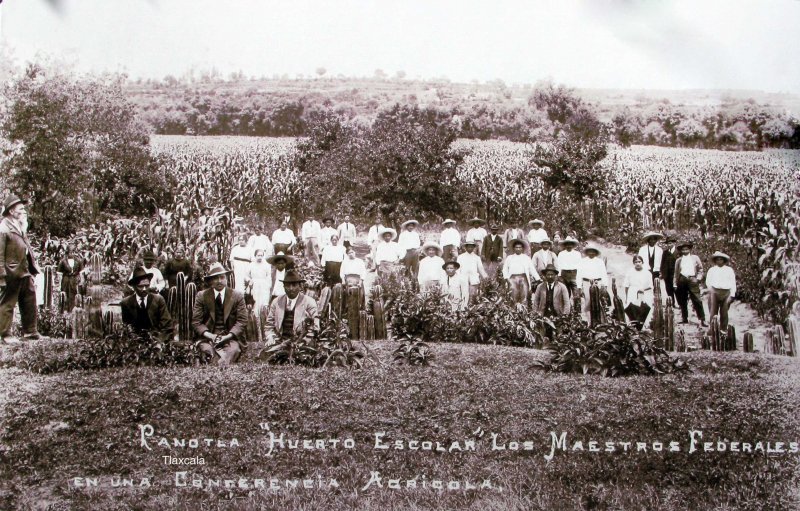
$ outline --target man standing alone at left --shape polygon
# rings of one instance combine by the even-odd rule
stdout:
[[[34,279],[39,272],[27,234],[27,218],[24,201],[12,193],[5,199],[0,224],[0,341],[8,343],[17,343],[17,339],[11,337],[11,328],[15,304],[19,303],[24,338],[29,340],[38,339],[37,322],[36,297]]]

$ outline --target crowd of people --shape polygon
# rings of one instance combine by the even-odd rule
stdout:
[[[514,301],[551,318],[569,314],[576,302],[587,312],[592,285],[601,288],[601,295],[612,297],[601,248],[588,242],[583,245],[572,235],[550,237],[542,219],[530,220],[527,231],[513,223],[501,232],[500,226],[477,218],[467,220],[469,227],[463,235],[454,219],[445,219],[437,239],[423,240],[417,219],[403,221],[399,233],[377,218],[367,231],[368,254],[362,259],[356,253],[357,228],[348,215],[336,226],[333,218],[305,218],[297,238],[284,217],[270,237],[257,225],[250,236],[240,236],[230,253],[227,267],[215,262],[204,277],[206,288],[197,295],[192,322],[200,350],[224,364],[234,362],[247,344],[243,336],[249,303],[258,310],[267,307],[266,337],[271,344],[292,335],[309,318],[317,318],[316,302],[304,292],[303,277],[294,269],[297,257],[322,267],[326,286],[364,287],[372,271],[380,280],[403,273],[422,294],[437,289],[446,296],[454,312],[465,310],[479,295],[481,281],[495,277],[507,282]],[[643,243],[624,278],[624,307],[629,319],[642,328],[649,324],[653,306],[655,278],[663,281],[666,294],[674,299],[686,324],[690,302],[702,326],[706,324],[700,288],[704,275],[702,260],[692,252],[692,242],[679,242],[654,231],[643,234]],[[36,339],[36,276],[40,273],[26,234],[25,201],[11,194],[5,200],[0,231],[0,331],[5,342],[15,341],[9,333],[14,309],[19,303],[24,336]],[[191,280],[195,269],[184,247],[178,247],[160,271],[155,254],[147,249],[127,282],[135,292],[121,302],[123,322],[141,330],[150,330],[166,340],[173,337],[173,324],[165,299],[169,288],[176,286],[179,272]],[[721,328],[727,328],[729,306],[736,293],[736,280],[727,255],[717,251],[711,258],[714,265],[705,275],[710,315],[719,315]],[[67,311],[74,307],[85,263],[68,248],[57,266]],[[228,274],[232,274],[232,288],[228,286]]]

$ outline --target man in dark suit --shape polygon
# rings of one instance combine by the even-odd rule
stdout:
[[[667,236],[663,244],[663,253],[662,253],[660,274],[665,286],[665,289],[668,296],[673,299],[673,309],[678,307],[675,296],[674,277],[674,272],[676,256],[675,253],[674,244],[677,240],[672,236]]]
[[[221,365],[228,365],[237,361],[242,351],[246,346],[245,332],[248,320],[248,315],[243,293],[227,287],[227,270],[219,263],[214,263],[204,279],[209,288],[197,294],[193,310],[192,325],[196,334],[200,339],[197,344],[197,349],[209,355],[214,363]]]
[[[11,336],[11,327],[15,305],[19,304],[22,327],[25,339],[32,340],[39,338],[37,327],[37,305],[35,289],[35,277],[39,272],[27,234],[27,217],[25,209],[25,202],[16,195],[11,194],[5,198],[0,225],[0,343],[5,342],[11,344],[20,342]]]
[[[499,228],[495,223],[490,228],[490,233],[483,240],[481,254],[487,273],[491,279],[495,277],[496,270],[503,257],[503,247],[504,241],[502,236],[498,234]]]
[[[143,332],[148,331],[165,343],[173,339],[174,325],[165,300],[159,295],[149,291],[153,275],[140,266],[136,268],[128,282],[135,292],[122,300],[120,304],[122,311],[122,320],[124,324],[129,325],[135,330]]]

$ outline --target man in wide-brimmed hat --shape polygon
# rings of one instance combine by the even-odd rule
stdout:
[[[445,262],[441,256],[442,252],[441,248],[436,242],[428,241],[422,247],[422,251],[425,257],[423,257],[419,264],[418,280],[421,292],[426,292],[440,286],[443,273],[442,267]]]
[[[266,335],[267,345],[273,345],[292,338],[296,335],[305,335],[311,332],[306,329],[306,319],[312,319],[315,327],[319,328],[319,321],[316,301],[302,292],[305,280],[294,270],[288,270],[282,281],[286,294],[274,300],[270,305],[266,322]]]
[[[504,242],[504,247],[508,256],[514,253],[513,241],[519,239],[525,239],[525,234],[523,230],[519,226],[519,222],[515,220],[511,222],[511,226],[505,231],[503,236]],[[526,242],[525,246],[528,247],[529,246]]]
[[[401,268],[400,261],[406,254],[394,240],[397,236],[397,231],[389,227],[384,227],[379,234],[381,240],[376,248],[375,263],[379,277],[386,278],[392,273],[397,273]]]
[[[558,254],[557,258],[560,275],[560,279],[566,286],[569,291],[571,296],[575,293],[578,287],[577,273],[582,257],[580,252],[576,250],[579,244],[578,240],[572,236],[568,236],[559,242],[561,249]]]
[[[475,253],[480,256],[482,252],[483,241],[487,235],[487,231],[483,226],[486,222],[480,218],[476,217],[468,220],[467,223],[472,227],[466,232],[465,241],[473,241],[476,245]]]
[[[530,231],[528,232],[527,237],[530,246],[531,256],[540,249],[541,242],[545,239],[549,239],[549,236],[547,232],[544,228],[544,221],[538,218],[529,222]]]
[[[706,275],[705,281],[708,292],[708,299],[709,313],[712,318],[719,313],[719,321],[720,329],[724,331],[728,326],[728,313],[729,307],[736,295],[736,279],[734,271],[728,264],[731,258],[726,254],[717,250],[711,257],[711,260],[714,265],[708,271]]]
[[[128,296],[120,302],[123,323],[138,331],[149,332],[163,342],[172,340],[174,333],[174,326],[166,302],[163,297],[158,294],[150,292],[153,273],[138,265],[134,270],[128,281],[128,285],[133,288],[134,294]]]
[[[680,307],[683,325],[688,323],[688,301],[691,300],[696,315],[702,326],[706,326],[705,319],[705,314],[700,296],[700,283],[703,278],[703,266],[699,257],[691,252],[694,243],[688,241],[682,241],[675,246],[678,253],[674,268],[674,278],[675,294]]]
[[[590,291],[592,284],[598,287],[607,295],[610,304],[611,295],[609,293],[607,268],[604,260],[600,257],[601,253],[601,249],[596,245],[589,243],[583,249],[584,256],[580,262],[577,273],[577,280],[583,291],[583,312],[587,314],[590,309]]]
[[[552,264],[548,264],[542,271],[541,274],[544,280],[537,288],[534,294],[533,301],[533,310],[543,316],[552,318],[567,315],[571,312],[572,303],[569,292],[566,286],[557,280],[559,273],[558,269]]]
[[[642,238],[645,244],[638,250],[638,255],[642,257],[644,269],[650,272],[653,278],[661,278],[661,269],[663,253],[663,249],[657,243],[665,237],[662,234],[654,231],[649,231],[644,234]]]
[[[272,265],[271,280],[273,287],[271,291],[271,296],[270,301],[285,294],[285,290],[282,282],[288,267],[294,267],[294,257],[279,252],[265,260],[271,265]]]
[[[401,225],[401,232],[398,239],[398,244],[403,254],[402,261],[406,269],[407,274],[412,280],[416,280],[419,269],[419,263],[420,257],[419,250],[421,246],[421,240],[417,230],[419,223],[417,220],[412,219],[405,222]]]
[[[218,263],[214,263],[205,278],[208,289],[198,292],[193,309],[192,326],[199,340],[196,345],[197,349],[210,357],[213,363],[220,365],[228,365],[237,361],[241,353],[246,347],[246,339],[245,334],[248,318],[244,295],[240,292],[227,287],[228,270]]]
[[[459,272],[460,264],[456,261],[446,261],[442,267],[444,274],[441,278],[441,288],[447,297],[453,311],[462,311],[466,309],[469,301],[469,286],[466,278]]]
[[[461,243],[461,235],[457,229],[455,220],[449,219],[449,218],[442,221],[443,229],[440,235],[439,243],[443,251],[443,257],[445,261],[452,261],[456,260]]]
[[[161,272],[156,265],[157,258],[154,252],[150,249],[146,249],[143,254],[142,259],[144,264],[144,268],[154,276],[151,279],[151,289],[157,293],[161,293],[166,287],[166,282]]]
[[[0,342],[15,343],[19,341],[10,335],[15,305],[19,304],[24,339],[38,339],[35,277],[39,272],[34,254],[27,235],[27,216],[25,208],[26,203],[16,195],[12,194],[5,197],[0,224]]]
[[[499,232],[499,225],[493,223],[490,227],[490,233],[483,239],[483,247],[480,254],[483,260],[486,271],[489,276],[494,277],[498,266],[502,261],[504,253],[503,239]]]
[[[532,290],[535,289],[536,285],[541,279],[533,264],[531,258],[525,253],[528,248],[526,241],[521,239],[515,239],[511,241],[511,245],[514,252],[506,258],[503,268],[503,278],[509,282],[512,290],[512,296],[515,302],[527,305]]]
[[[478,295],[481,279],[487,279],[488,277],[480,258],[475,252],[476,242],[468,239],[464,244],[465,252],[458,256],[457,261],[460,265],[460,273],[467,282],[469,286],[469,302],[472,304]]]

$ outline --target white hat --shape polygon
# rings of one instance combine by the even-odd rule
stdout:
[[[397,232],[395,229],[388,227],[384,227],[379,233],[379,237],[383,237],[385,233],[391,233],[392,235],[392,240],[393,240],[397,238]]]

